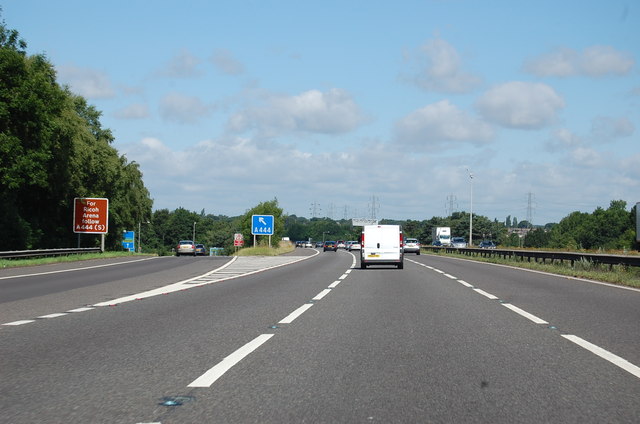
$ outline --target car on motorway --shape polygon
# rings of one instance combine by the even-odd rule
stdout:
[[[467,247],[467,243],[465,239],[462,237],[453,237],[451,240],[451,246],[455,248],[465,248]]]
[[[195,247],[195,253],[196,255],[205,256],[206,254],[206,249],[204,245],[202,244],[196,244]]]
[[[324,252],[329,251],[337,251],[337,245],[336,241],[325,241],[323,246],[323,250]]]
[[[418,239],[412,238],[407,238],[405,239],[404,248],[404,253],[415,253],[416,255],[420,255],[420,247],[421,247],[420,243]]]
[[[338,241],[337,242],[336,248],[340,248],[344,249],[346,247],[345,242],[345,241],[340,240]]]
[[[361,250],[361,245],[359,241],[350,241],[349,243],[348,250],[351,251],[357,250]]]
[[[313,248],[313,243],[311,241],[307,241],[305,242],[303,247],[308,248]]]
[[[442,247],[443,245],[441,241],[440,240],[437,240],[433,241],[431,245],[437,247]]]
[[[176,248],[176,256],[185,255],[190,255],[195,256],[196,254],[196,247],[195,243],[191,240],[180,240]]]
[[[317,243],[316,241],[315,247],[318,248],[323,248],[324,244],[322,241],[318,241]]]
[[[487,240],[483,241],[479,244],[479,248],[486,249],[496,249],[496,244],[492,241],[485,241]]]

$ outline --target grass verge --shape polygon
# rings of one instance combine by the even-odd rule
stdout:
[[[238,256],[276,256],[291,252],[295,249],[295,245],[292,243],[283,242],[276,248],[265,246],[261,246],[244,248],[239,250],[235,255]]]
[[[117,257],[126,257],[138,255],[138,254],[127,252],[106,252],[102,253],[92,253],[50,257],[22,259],[0,259],[0,269],[19,267],[23,267],[50,264],[53,263],[74,262],[95,259],[101,259]],[[148,254],[143,254],[139,256],[148,256]]]
[[[561,263],[546,263],[522,261],[517,259],[505,259],[501,257],[481,257],[469,256],[462,254],[426,251],[421,253],[438,256],[444,256],[462,258],[475,261],[507,265],[522,268],[552,273],[562,275],[622,285],[636,288],[640,288],[640,269],[636,267],[629,267],[614,265],[610,270],[609,265],[601,265],[586,261],[576,261],[572,267],[569,262]]]

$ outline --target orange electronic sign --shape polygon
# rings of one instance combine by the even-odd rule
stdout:
[[[108,232],[108,206],[109,200],[105,198],[74,198],[74,218],[73,231],[76,233],[85,233],[104,234]]]

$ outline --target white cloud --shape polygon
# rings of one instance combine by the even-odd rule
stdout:
[[[396,139],[400,144],[410,145],[414,148],[421,149],[431,147],[451,147],[453,142],[464,142],[478,145],[490,142],[494,137],[494,130],[490,125],[472,116],[453,105],[447,100],[442,101],[426,106],[411,113],[397,122],[395,127]]]
[[[201,64],[201,60],[192,54],[187,49],[182,49],[179,53],[170,59],[163,69],[158,72],[158,75],[175,78],[189,78],[201,76],[203,72],[197,68]]]
[[[570,152],[570,157],[573,163],[579,167],[584,168],[600,168],[604,166],[610,162],[604,157],[606,156],[602,154],[593,149],[585,147],[579,147]]]
[[[355,102],[346,91],[335,88],[325,92],[317,90],[310,90],[295,96],[284,96],[270,95],[266,100],[266,105],[248,108],[232,116],[228,123],[228,128],[232,131],[240,132],[252,129],[263,135],[271,136],[291,132],[303,132],[333,134],[344,133],[353,130],[365,121],[364,116]]]
[[[614,142],[619,139],[633,135],[635,131],[635,127],[631,121],[627,118],[617,118],[600,116],[592,119],[590,132],[588,134],[581,136],[565,128],[558,129],[553,131],[551,137],[546,143],[547,150],[554,152],[564,150],[572,150],[585,149],[594,146]],[[574,154],[577,156],[584,157],[585,152]]]
[[[559,110],[565,106],[564,100],[550,86],[540,83],[521,82],[515,81],[497,86],[489,90],[478,99],[475,106],[478,111],[485,119],[505,127],[523,129],[539,129],[553,122]]]
[[[592,120],[591,136],[595,142],[607,142],[633,135],[635,131],[635,126],[627,117],[619,118],[600,116]]]
[[[176,93],[172,93],[164,97],[160,103],[160,113],[163,119],[167,121],[176,122],[186,124],[195,123],[210,114],[214,108],[203,103],[199,98]]]
[[[635,61],[631,55],[625,52],[621,52],[610,46],[595,45],[587,48],[581,52],[568,48],[559,48],[553,51],[527,61],[524,66],[525,70],[537,76],[545,77],[549,76],[564,77],[579,75],[594,77],[599,77],[607,75],[627,75],[635,65]]]
[[[244,65],[240,62],[233,56],[232,52],[226,49],[216,49],[213,53],[211,60],[215,67],[223,73],[229,75],[241,75],[244,71]]]
[[[143,119],[149,117],[149,111],[147,105],[138,103],[136,104],[132,104],[126,107],[115,112],[114,115],[116,118],[123,119]]]
[[[184,207],[190,210],[235,216],[240,214],[261,201],[277,198],[286,213],[309,217],[309,204],[319,202],[324,217],[333,207],[333,216],[341,219],[347,209],[348,217],[368,215],[367,206],[373,194],[377,197],[381,205],[379,217],[420,220],[444,215],[444,200],[452,194],[457,195],[459,210],[468,210],[469,181],[464,167],[468,165],[474,172],[474,210],[477,214],[500,219],[510,215],[523,219],[527,191],[532,191],[537,201],[534,223],[556,222],[574,209],[592,210],[599,205],[606,206],[612,198],[632,199],[640,186],[639,155],[619,158],[608,152],[602,153],[581,145],[555,162],[517,161],[498,167],[490,150],[465,154],[412,157],[410,152],[381,143],[372,142],[336,153],[312,153],[287,145],[245,137],[229,137],[203,141],[184,150],[174,150],[158,139],[146,138],[137,143],[124,146],[121,150],[129,158],[139,163],[156,209]],[[350,178],[328,178],[322,169],[340,170],[367,177],[358,179],[358,189],[354,191],[354,180]],[[411,174],[411,185],[407,186],[407,172],[397,172],[399,166],[403,169],[430,170]],[[193,169],[198,169],[199,179],[193,179]]]
[[[115,96],[115,92],[108,76],[103,72],[94,69],[77,67],[72,65],[65,65],[57,68],[59,80],[64,84],[68,84],[73,92],[82,96],[88,99],[94,99],[111,98]]]
[[[565,128],[561,128],[553,131],[550,139],[546,143],[546,147],[548,151],[554,152],[579,147],[583,145],[584,141],[581,137],[576,134]]]
[[[636,188],[635,193],[640,192],[640,166],[637,165],[640,164],[640,153],[628,156],[622,159],[619,169],[623,173],[625,178]],[[636,197],[636,201],[638,201],[637,196]]]
[[[480,78],[462,69],[462,60],[456,49],[450,44],[444,40],[440,39],[434,39],[429,41],[422,47],[417,55],[417,61],[420,67],[413,75],[401,77],[415,84],[427,91],[450,93],[463,93],[468,92],[476,88],[481,82]]]

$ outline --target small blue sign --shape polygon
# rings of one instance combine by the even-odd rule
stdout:
[[[252,215],[252,224],[251,235],[274,235],[274,215]]]
[[[124,231],[123,234],[123,240],[122,244],[123,248],[130,251],[131,252],[135,252],[135,232],[133,231]]]

